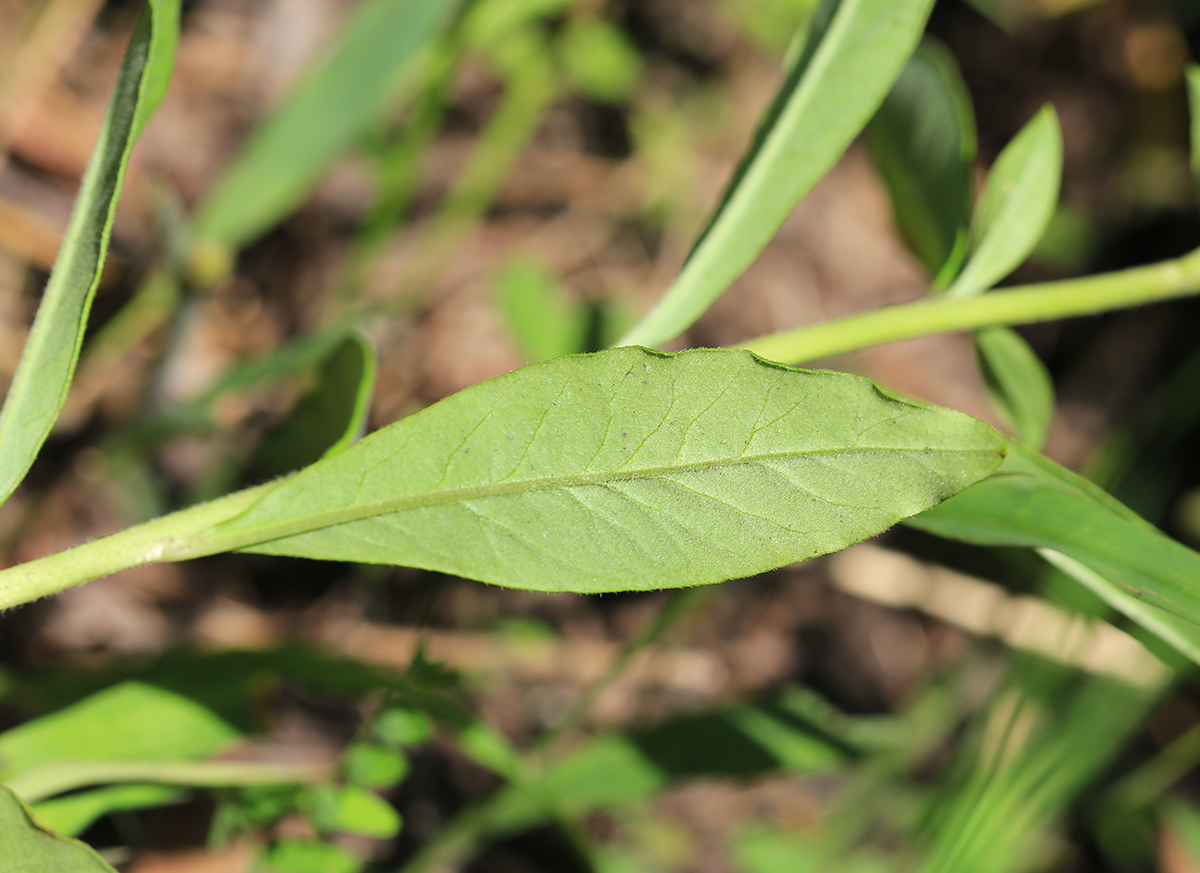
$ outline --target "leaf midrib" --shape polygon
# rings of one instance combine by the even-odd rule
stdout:
[[[902,448],[871,446],[844,448],[802,449],[783,452],[768,452],[689,464],[662,465],[621,471],[619,476],[614,470],[515,480],[508,478],[499,482],[435,491],[426,491],[393,499],[360,503],[275,522],[263,522],[244,527],[237,526],[240,519],[251,513],[273,494],[273,490],[239,516],[222,523],[213,532],[222,540],[241,541],[239,545],[225,545],[222,550],[241,548],[383,515],[412,510],[493,497],[666,477],[776,461],[828,456],[882,454],[923,456],[965,454],[996,455],[997,467],[1004,453],[998,448]]]

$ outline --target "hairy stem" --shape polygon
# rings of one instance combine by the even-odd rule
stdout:
[[[0,571],[0,609],[10,608],[125,569],[145,564],[174,559],[173,551],[181,543],[190,541],[199,534],[246,511],[277,483],[269,483],[190,508],[82,545]]]
[[[738,345],[766,358],[785,363],[800,364],[877,345],[941,333],[978,329],[991,326],[1024,324],[1098,313],[1200,293],[1200,249],[1176,260],[1090,277],[1037,284],[965,298],[936,297],[888,307],[805,327],[764,336]]]

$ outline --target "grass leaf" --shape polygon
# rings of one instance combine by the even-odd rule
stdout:
[[[1062,132],[1054,109],[1046,105],[1001,153],[990,173],[974,217],[971,251],[966,267],[947,291],[951,296],[968,296],[986,291],[1018,267],[1033,251],[1049,223],[1056,207],[1061,180],[1063,155]]]
[[[32,820],[28,811],[13,793],[0,785],[0,869],[10,873],[114,873],[113,869],[102,860],[92,849],[77,841],[62,838],[44,829]]]
[[[622,344],[660,345],[684,332],[756,258],[794,208],[835,163],[880,104],[919,39],[932,3],[928,0],[824,0],[814,16],[807,41],[774,100],[716,210],[675,281],[652,311],[622,339]]]
[[[178,36],[179,0],[151,0],[139,19],[123,63],[108,110],[81,185],[63,241],[0,416],[0,503],[9,497],[27,473],[62,410],[77,363],[90,309],[103,269],[117,203],[135,137],[166,90]]]
[[[514,587],[584,592],[679,587],[741,577],[842,548],[939,502],[991,473],[1004,453],[1004,443],[992,429],[968,416],[893,397],[865,379],[836,373],[795,370],[734,350],[700,350],[671,355],[626,348],[536,364],[465,390],[266,490],[249,510],[211,529],[165,544],[158,558],[175,560],[236,548],[263,553],[423,567]]]
[[[908,524],[936,535],[982,545],[1038,548],[1063,569],[1085,571],[1072,573],[1119,611],[1200,664],[1200,594],[1194,583],[1200,576],[1200,555],[1162,534],[1095,485],[1048,460],[1031,449],[1014,443],[1006,460],[995,476],[926,513],[909,520]]]
[[[459,4],[459,0],[370,0],[358,6],[333,49],[324,60],[255,131],[239,157],[227,168],[198,210],[194,228],[197,238],[232,249],[251,241],[279,221],[303,200],[335,158],[345,151],[386,106],[428,42],[435,36]]]
[[[1054,412],[1055,400],[1052,380],[1044,364],[1025,340],[1013,330],[1001,327],[992,327],[975,332],[976,350],[984,381],[992,399],[1008,423],[1022,440],[1035,449],[1040,449],[1044,444]]]
[[[925,37],[867,128],[868,140],[876,164],[888,188],[896,223],[905,241],[933,276],[955,276],[966,250],[971,219],[972,181],[977,148],[975,117],[969,93],[953,55],[935,38]]]

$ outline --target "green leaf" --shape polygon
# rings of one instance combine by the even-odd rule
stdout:
[[[264,855],[268,870],[277,873],[358,873],[362,868],[362,863],[347,850],[332,844],[315,841],[281,840]]]
[[[660,345],[684,332],[756,258],[794,208],[835,163],[880,104],[919,39],[932,4],[931,0],[823,0],[813,19],[805,45],[760,124],[755,138],[679,275],[652,311],[622,339],[622,344]]]
[[[376,371],[374,350],[364,336],[355,331],[322,362],[315,385],[296,405],[287,417],[264,435],[256,451],[256,465],[271,475],[282,475],[343,451],[364,432]]]
[[[974,217],[971,250],[967,265],[946,293],[953,296],[969,296],[986,291],[1024,262],[1035,248],[1054,213],[1058,198],[1062,172],[1063,148],[1061,128],[1053,107],[1045,106],[1001,153],[990,173]]]
[[[77,363],[90,309],[101,276],[118,200],[135,137],[165,92],[178,36],[179,0],[151,0],[139,19],[123,63],[108,110],[81,185],[63,241],[0,416],[0,503],[9,497],[27,473],[62,410]]]
[[[573,22],[561,36],[556,46],[559,62],[568,81],[586,96],[602,102],[618,103],[629,98],[636,87],[641,74],[641,58],[636,49],[621,30],[600,19],[585,19]]]
[[[32,811],[37,820],[46,827],[64,835],[77,836],[98,819],[112,812],[141,809],[166,805],[180,800],[186,795],[177,788],[157,785],[130,784],[110,786],[42,801],[33,805]]]
[[[1044,444],[1054,412],[1055,400],[1052,380],[1040,358],[1020,335],[1008,328],[994,327],[975,332],[976,350],[983,378],[993,401],[1018,436],[1031,447],[1039,450]]]
[[[1187,68],[1186,77],[1190,112],[1191,154],[1191,164],[1194,177],[1200,184],[1200,65],[1192,64]]]
[[[1194,583],[1200,578],[1200,555],[1162,534],[1096,486],[1024,446],[1014,443],[1004,464],[994,476],[932,510],[909,520],[908,524],[937,535],[981,545],[1033,547],[1095,591],[1114,608],[1161,638],[1191,659],[1200,663],[1200,592]]]
[[[582,351],[586,340],[588,321],[586,311],[565,296],[555,275],[543,265],[535,261],[513,260],[494,277],[493,287],[510,332],[528,361],[535,362]]]
[[[206,757],[227,745],[237,736],[236,731],[206,708],[185,697],[157,687],[136,682],[125,682],[95,694],[69,707],[33,720],[0,734],[0,780],[8,782],[19,776],[26,777],[37,769],[64,761],[148,761]]]
[[[345,833],[377,839],[389,839],[399,833],[401,826],[400,816],[392,806],[376,794],[359,787],[351,786],[339,787],[327,786],[316,794],[313,814],[314,822],[322,832]]]
[[[343,768],[347,781],[365,788],[380,789],[393,787],[403,781],[410,769],[408,758],[401,752],[391,749],[369,744],[358,744],[349,749],[343,758]]]
[[[368,0],[357,7],[335,46],[321,63],[254,132],[242,153],[225,171],[198,210],[194,230],[198,239],[237,249],[269,229],[303,200],[331,163],[361,135],[411,74],[420,51],[439,31],[459,4],[458,0]]]
[[[14,794],[0,785],[0,868],[7,873],[108,873],[115,873],[92,849],[79,842],[59,837],[39,826]]]
[[[975,118],[970,96],[953,55],[937,39],[925,37],[867,128],[868,140],[874,159],[888,188],[897,227],[916,256],[934,277],[944,277],[943,285],[957,273],[966,250],[971,217],[973,171],[977,148]]]
[[[746,576],[846,547],[946,498],[991,473],[1005,452],[1004,441],[989,427],[967,416],[891,396],[865,379],[838,373],[791,369],[736,350],[699,350],[668,355],[634,347],[536,364],[464,390],[265,490],[249,510],[207,531],[163,544],[157,557],[172,560],[236,548],[262,553],[416,566],[531,590],[596,592],[687,586]],[[148,527],[116,536],[140,539]]]

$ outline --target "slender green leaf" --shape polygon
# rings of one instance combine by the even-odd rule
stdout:
[[[374,381],[376,366],[374,350],[364,336],[355,331],[322,362],[316,383],[285,419],[265,434],[256,451],[256,464],[272,476],[290,472],[342,451],[364,433]]]
[[[1020,444],[1011,444],[1008,457],[996,475],[930,511],[908,521],[910,525],[944,537],[985,545],[1037,548],[1090,587],[1116,609],[1161,638],[1195,661],[1200,662],[1200,565],[1200,555],[1164,535],[1100,489]]]
[[[589,322],[586,311],[566,296],[555,275],[543,265],[534,261],[513,261],[506,265],[493,280],[494,289],[509,330],[527,360],[534,362],[583,351]]]
[[[211,529],[164,544],[157,556],[172,560],[236,548],[264,553],[424,567],[506,585],[539,590],[608,591],[696,585],[749,575],[844,547],[945,499],[995,470],[1006,446],[985,424],[960,414],[893,397],[866,380],[845,374],[791,369],[735,350],[700,350],[670,355],[626,347],[597,355],[570,356],[527,367],[461,392],[268,489],[250,509]],[[128,536],[139,541],[146,535],[135,527]]]
[[[68,836],[78,836],[101,817],[113,812],[134,810],[162,806],[177,802],[185,797],[185,793],[174,787],[155,785],[130,784],[109,786],[46,800],[33,805],[32,811],[37,820],[47,828]]]
[[[197,758],[212,754],[233,740],[238,734],[208,709],[185,697],[157,687],[136,682],[126,682],[95,694],[69,707],[27,722],[0,735],[0,779],[9,782],[37,768],[65,760],[80,761],[153,761],[162,759]]]
[[[990,173],[974,217],[971,251],[966,267],[946,293],[953,296],[968,296],[986,291],[1018,267],[1035,248],[1052,217],[1057,204],[1062,172],[1063,148],[1061,128],[1053,108],[1046,105],[1001,153]]]
[[[39,826],[14,794],[0,785],[0,868],[7,873],[100,873],[114,873],[113,869],[108,865],[90,848],[79,842],[59,837]]]
[[[1044,444],[1053,415],[1055,402],[1053,384],[1048,372],[1038,356],[1021,336],[1008,328],[994,327],[976,331],[975,339],[978,358],[984,380],[992,399],[1010,426],[1023,441],[1035,449],[1040,449]]]
[[[972,185],[977,146],[975,118],[970,96],[953,55],[938,40],[927,36],[909,61],[866,130],[872,154],[888,188],[897,226],[906,242],[934,277],[946,277],[939,284],[946,284],[957,273],[966,250],[971,219]]]
[[[195,230],[197,238],[229,248],[238,248],[270,228],[303,200],[335,158],[350,146],[386,106],[404,80],[411,75],[420,52],[438,32],[458,6],[460,0],[369,0],[359,5],[336,44],[324,60],[256,130],[240,156],[224,172],[197,212]]]
[[[793,209],[834,164],[880,104],[919,39],[932,4],[931,0],[824,0],[816,12],[805,44],[764,118],[754,140],[711,219],[675,281],[652,311],[621,340],[625,344],[658,345],[675,337],[690,326],[755,259]]]
[[[1200,65],[1190,64],[1187,70],[1186,75],[1191,123],[1190,127],[1191,137],[1191,164],[1194,177],[1200,184]]]
[[[59,254],[44,292],[18,368],[0,414],[0,502],[7,499],[27,473],[62,409],[78,358],[90,308],[101,277],[120,191],[135,137],[165,92],[178,36],[179,0],[151,0],[139,19],[123,63],[109,107],[80,188]]]

